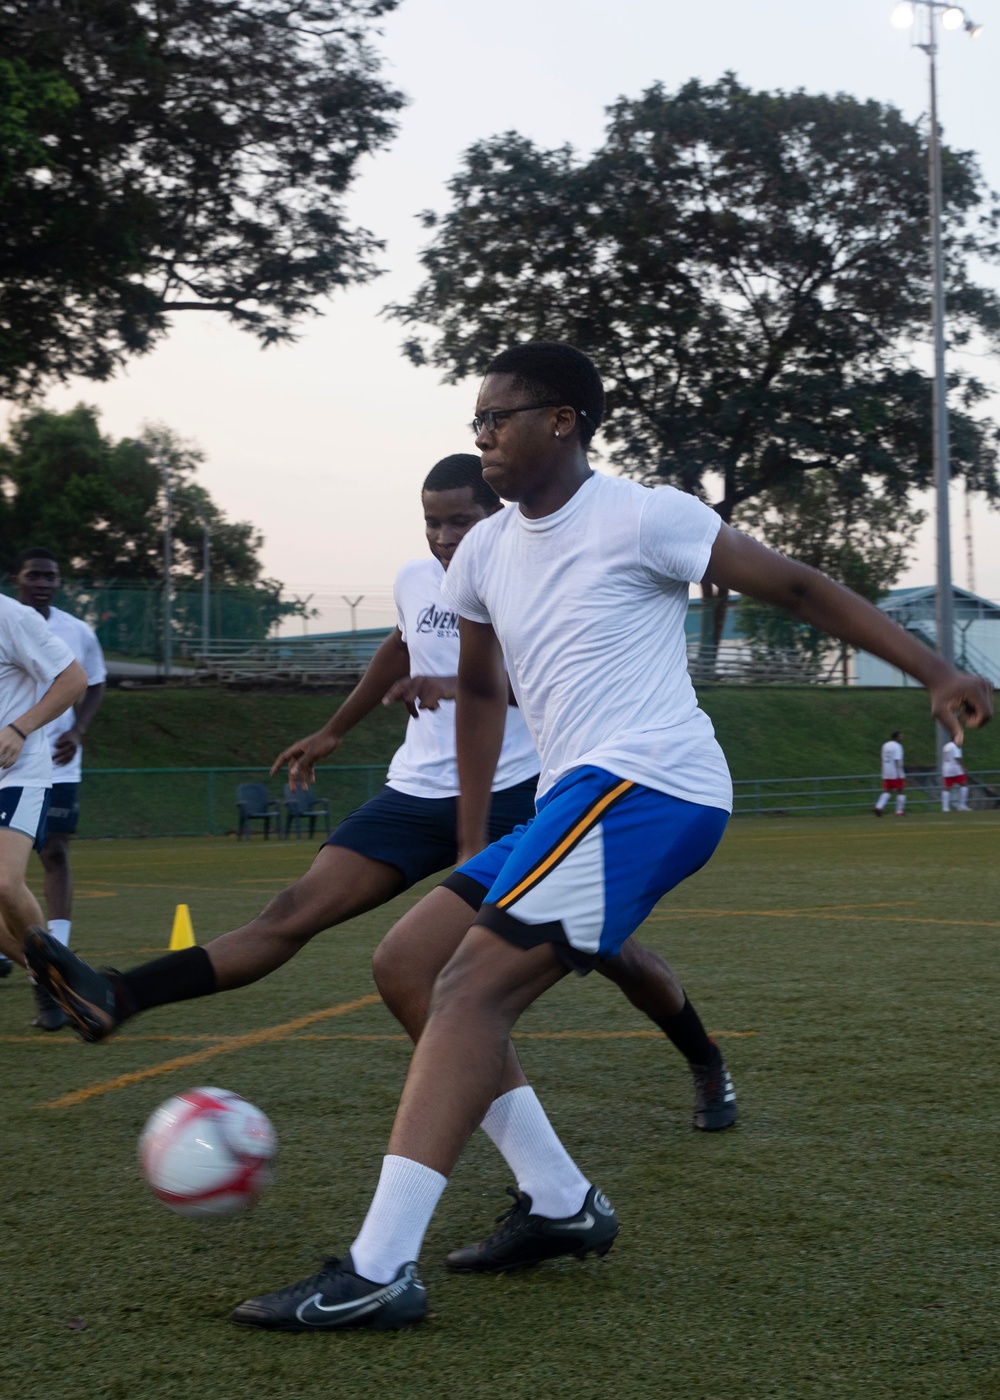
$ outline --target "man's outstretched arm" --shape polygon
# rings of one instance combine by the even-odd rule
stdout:
[[[752,538],[723,524],[714,544],[704,581],[721,586],[782,608],[821,631],[876,656],[908,673],[929,690],[932,713],[958,744],[963,739],[959,715],[969,727],[976,728],[988,722],[993,713],[993,688],[986,680],[957,670],[866,600],[816,570],[781,556]]]
[[[492,785],[503,742],[508,703],[508,684],[501,647],[492,626],[460,618],[461,645],[456,702],[457,751],[460,789],[457,831],[460,864],[485,846]]]

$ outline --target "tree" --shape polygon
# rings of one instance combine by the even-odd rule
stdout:
[[[105,380],[127,356],[146,352],[166,333],[172,313],[193,309],[218,312],[267,343],[291,338],[294,323],[334,290],[373,277],[377,239],[348,220],[343,201],[361,158],[387,144],[403,97],[382,82],[365,33],[397,0],[0,0],[0,98],[15,97],[0,108],[0,394],[25,397],[47,380],[77,374]]]
[[[737,511],[736,523],[767,540],[772,547],[830,575],[874,603],[884,595],[900,576],[917,531],[926,516],[884,495],[871,495],[862,482],[826,468],[805,474],[798,482],[776,488]],[[847,651],[838,645],[832,647],[829,636],[777,609],[747,596],[739,600],[740,632],[753,649],[764,653],[794,653],[817,665],[833,651],[841,659],[846,679]]]
[[[650,482],[667,480],[710,500],[726,522],[748,503],[806,499],[815,473],[846,479],[853,491],[874,491],[897,509],[932,479],[931,386],[918,361],[930,318],[926,144],[920,129],[891,107],[846,97],[749,91],[730,74],[711,87],[692,80],[671,96],[656,85],[635,101],[622,99],[611,109],[606,144],[586,161],[569,149],[543,150],[514,132],[477,143],[450,184],[451,211],[421,216],[435,236],[421,257],[428,276],[411,301],[389,311],[416,331],[403,347],[414,362],[438,365],[451,382],[480,371],[495,352],[520,338],[563,338],[591,354],[607,377],[611,458],[624,472]],[[1000,259],[998,202],[985,188],[970,152],[944,151],[944,190],[950,326],[953,345],[979,337],[1000,348],[1000,297],[973,280],[975,259]],[[987,392],[977,379],[957,370],[952,377],[952,471],[994,502],[1000,499],[996,427],[973,413]],[[711,644],[721,637],[727,601],[723,593],[704,609]]]
[[[306,612],[301,600],[282,598],[282,584],[264,577],[259,555],[264,538],[251,523],[230,521],[193,477],[205,454],[162,425],[146,425],[139,440],[113,440],[101,432],[96,409],[81,404],[65,414],[37,408],[14,420],[8,442],[0,446],[0,566],[9,572],[20,549],[30,544],[43,544],[56,554],[66,575],[82,578],[75,590],[86,605],[93,585],[162,585],[164,579],[163,534],[165,508],[164,473],[169,473],[172,498],[173,582],[180,586],[202,579],[202,516],[210,527],[212,588],[246,591],[255,633],[263,637],[280,618]]]

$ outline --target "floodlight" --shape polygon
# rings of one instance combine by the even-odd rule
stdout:
[[[956,6],[951,6],[943,11],[941,17],[941,21],[944,28],[951,30],[956,30],[962,28],[965,23],[965,14],[963,10]]]
[[[977,39],[983,34],[983,25],[975,23],[970,20],[966,20],[965,25],[966,30],[972,39]]]
[[[897,4],[890,17],[893,26],[900,29],[910,28],[915,22],[915,14],[914,5],[906,0],[904,3]]]

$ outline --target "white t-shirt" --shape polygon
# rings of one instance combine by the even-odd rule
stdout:
[[[455,676],[458,670],[459,652],[458,615],[441,594],[447,571],[432,557],[412,561],[401,568],[393,585],[399,628],[410,654],[410,675]],[[442,700],[437,710],[420,710],[418,719],[409,718],[403,746],[394,755],[387,778],[388,786],[412,796],[431,798],[455,797],[459,794],[454,700]],[[493,791],[503,790],[534,776],[539,771],[539,759],[518,708],[509,705],[504,740],[493,783]]]
[[[38,611],[0,594],[0,728],[4,727],[32,708],[39,697],[74,659],[69,647],[50,632]],[[10,769],[0,769],[0,787],[49,787],[52,781],[52,767],[44,728],[29,734],[16,763]]]
[[[101,646],[93,629],[82,620],[56,607],[50,607],[48,619],[44,619],[51,633],[64,641],[87,675],[88,686],[102,684],[108,677]],[[82,746],[79,746],[69,764],[63,765],[53,764],[53,783],[80,783],[82,771]],[[71,707],[44,728],[52,755],[58,738],[75,724],[76,710]]]
[[[904,757],[903,747],[898,741],[890,740],[882,745],[881,754],[882,776],[883,780],[893,780],[905,778],[905,773],[903,765]]]
[[[962,758],[962,749],[953,741],[948,741],[942,746],[942,776],[947,777],[958,777],[964,774],[964,770]]]
[[[595,473],[558,512],[533,521],[514,506],[487,519],[463,539],[450,565],[443,593],[465,618],[493,625],[503,649],[511,684],[542,760],[539,796],[572,770],[589,764],[690,802],[731,810],[733,784],[710,720],[699,708],[687,669],[685,627],[689,584],[702,579],[721,523],[717,514],[696,498],[667,486],[650,490],[636,483]]]

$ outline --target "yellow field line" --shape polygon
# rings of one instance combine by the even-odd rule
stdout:
[[[881,902],[792,907],[779,911],[763,910],[758,913],[780,913],[792,915],[861,909],[872,909],[910,907],[918,905],[921,901],[913,900],[898,900]],[[698,907],[680,907],[672,906],[670,910],[657,913],[654,917],[662,917],[675,914],[680,915],[723,915],[730,912],[743,913],[747,911],[735,911]]]
[[[1000,921],[942,919],[930,917],[886,915],[873,916],[794,910],[705,910],[655,914],[648,917],[647,923],[658,920],[664,922],[679,921],[684,918],[721,918],[734,917],[773,918],[806,918],[843,922],[851,919],[855,922],[861,922],[941,925],[942,926],[1000,928]]]
[[[663,1039],[663,1032],[650,1030],[514,1032],[514,1039],[537,1040],[590,1040]],[[294,1044],[300,1041],[377,1043],[382,1042],[409,1042],[409,1037],[402,1033],[362,1034],[353,1033],[306,1033],[283,1036]],[[233,1048],[227,1038],[191,1035],[121,1035],[108,1043],[112,1046],[121,1046],[139,1042],[156,1042],[209,1043],[223,1052]],[[46,1047],[73,1047],[77,1045],[76,1037],[0,1036],[0,1044],[27,1044]],[[714,1030],[708,1033],[715,1038],[751,1038],[759,1035],[758,1031],[736,1031]],[[191,1063],[194,1057],[181,1058],[181,1063]],[[60,1106],[60,1100],[43,1106],[49,1107]]]
[[[160,1064],[118,1076],[63,1095],[41,1106],[49,1108],[63,1108],[72,1106],[120,1089],[190,1066],[203,1063],[222,1054],[226,1054],[284,1038],[320,1021],[345,1014],[378,1003],[381,999],[376,992],[359,998],[296,1018],[288,1022],[228,1038],[221,1042],[190,1054],[173,1058]]]

